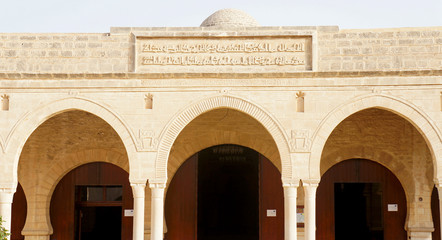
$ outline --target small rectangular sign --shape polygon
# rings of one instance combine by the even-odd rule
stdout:
[[[388,211],[391,212],[397,212],[398,210],[398,204],[388,204]]]
[[[267,209],[267,217],[276,217],[276,209]]]
[[[125,209],[124,212],[124,216],[127,217],[133,217],[134,215],[134,210],[132,209]]]

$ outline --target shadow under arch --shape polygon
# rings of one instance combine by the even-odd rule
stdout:
[[[244,113],[250,116],[259,122],[269,132],[276,144],[280,155],[282,170],[282,179],[289,179],[293,178],[292,173],[292,169],[287,138],[282,127],[273,116],[262,108],[251,102],[235,96],[225,95],[214,96],[200,100],[190,105],[173,117],[164,129],[161,135],[156,162],[155,177],[154,176],[155,181],[160,181],[167,182],[167,165],[171,148],[179,134],[190,122],[203,113],[220,108],[230,108]]]
[[[419,132],[425,140],[430,150],[434,166],[434,175],[436,180],[442,178],[442,171],[437,171],[442,165],[438,163],[442,161],[442,135],[431,119],[421,110],[418,107],[407,101],[390,95],[380,94],[370,94],[353,98],[340,105],[334,109],[322,120],[313,137],[309,167],[310,171],[309,174],[311,179],[320,179],[320,163],[321,157],[326,141],[335,128],[344,120],[351,115],[362,110],[372,108],[378,108],[392,112],[404,118],[412,124]]]
[[[16,124],[8,136],[5,146],[6,151],[11,150],[14,157],[13,170],[13,181],[17,182],[17,171],[20,155],[27,140],[34,130],[44,122],[54,116],[68,111],[77,110],[88,112],[100,118],[110,125],[113,130],[118,134],[124,146],[129,159],[136,153],[136,138],[126,122],[124,121],[122,117],[108,107],[93,100],[81,97],[74,97],[70,98],[59,99],[42,105],[36,108],[34,111],[26,113]]]

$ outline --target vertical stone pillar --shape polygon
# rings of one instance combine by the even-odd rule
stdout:
[[[437,183],[436,186],[438,191],[439,205],[440,212],[442,212],[442,183]],[[442,234],[442,214],[438,214],[440,215],[440,222],[441,236]],[[442,236],[441,237],[442,239]]]
[[[163,240],[163,229],[164,207],[164,195],[165,183],[150,183],[149,186],[151,189],[152,198],[151,199],[151,240]]]
[[[299,183],[297,184],[283,184],[284,190],[284,230],[285,228],[284,239],[287,240],[297,240],[297,189],[299,185]]]
[[[10,234],[11,230],[11,223],[12,207],[13,197],[16,190],[17,189],[7,188],[3,188],[1,189],[0,190],[0,216],[2,216],[2,220],[3,220],[2,226],[6,228]]]
[[[132,183],[131,186],[133,191],[134,201],[134,206],[133,227],[133,240],[144,240],[144,223],[145,201],[145,192],[146,184],[144,183]]]
[[[304,180],[303,184],[305,195],[304,206],[305,204],[305,240],[315,240],[316,238],[316,192],[318,185],[319,181]]]

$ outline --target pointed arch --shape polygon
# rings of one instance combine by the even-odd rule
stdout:
[[[255,104],[239,97],[228,95],[222,95],[203,99],[187,107],[175,116],[167,125],[164,129],[161,135],[155,167],[155,181],[167,182],[167,167],[169,154],[173,144],[180,133],[189,123],[197,117],[206,112],[220,108],[230,108],[244,113],[250,116],[259,122],[267,130],[274,140],[278,149],[280,155],[282,170],[282,178],[291,179],[292,175],[290,155],[289,147],[286,135],[282,127],[275,118],[262,108]]]
[[[14,160],[13,167],[13,179],[15,183],[17,180],[17,171],[20,154],[21,154],[23,147],[27,140],[37,127],[41,125],[45,121],[54,116],[61,113],[73,110],[81,110],[93,114],[102,119],[112,127],[116,132],[118,134],[124,145],[129,159],[136,154],[136,139],[129,127],[122,117],[108,107],[93,100],[81,97],[72,97],[70,98],[59,99],[42,105],[36,108],[34,111],[26,113],[17,123],[12,129],[5,142],[5,150],[10,153]],[[131,164],[129,160],[129,167]]]
[[[442,170],[438,169],[442,167],[441,160],[442,162],[442,136],[439,130],[430,118],[423,111],[413,104],[405,100],[394,96],[383,94],[370,94],[354,98],[342,104],[330,112],[322,121],[314,134],[309,165],[309,174],[311,179],[320,179],[320,162],[323,149],[328,138],[334,129],[344,120],[351,115],[362,110],[372,108],[378,108],[392,112],[406,119],[421,133],[429,148],[433,159],[434,169],[434,176],[438,179],[442,179]]]

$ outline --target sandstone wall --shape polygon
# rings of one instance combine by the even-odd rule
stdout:
[[[52,34],[4,33],[0,34],[0,72],[47,73],[119,73],[132,71],[131,65],[133,61],[131,53],[131,35],[133,31],[143,34],[174,36],[173,31],[180,31],[191,35],[200,32],[210,35],[210,30],[199,28],[112,28],[110,33],[84,34]],[[283,33],[308,30],[317,32],[317,45],[312,47],[318,51],[317,63],[319,71],[374,71],[436,69],[440,69],[442,65],[442,27],[353,30],[340,30],[336,27],[255,27],[253,28],[226,30],[226,32],[244,34],[256,35],[256,32]]]

